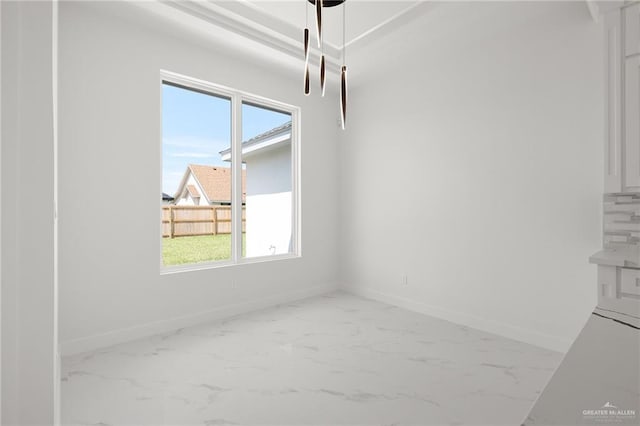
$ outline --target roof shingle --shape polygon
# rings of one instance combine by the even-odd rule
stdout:
[[[230,202],[231,198],[231,169],[218,166],[213,166],[190,164],[189,169],[199,183],[207,198],[211,202]],[[246,170],[242,170],[242,201],[245,202],[246,194]]]
[[[200,194],[197,189],[194,185],[187,185],[187,189],[189,193],[190,196],[195,199],[196,198],[200,198]]]

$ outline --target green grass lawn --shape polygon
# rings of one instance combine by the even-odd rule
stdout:
[[[162,254],[163,258],[163,264],[166,266],[187,264],[223,260],[229,260],[231,257],[231,234],[198,236],[177,237],[173,239],[169,238],[163,238]],[[245,253],[245,236],[243,233],[243,257]]]

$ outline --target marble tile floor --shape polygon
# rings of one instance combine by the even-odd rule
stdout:
[[[224,321],[179,330],[174,332],[62,359],[62,422],[66,425],[450,425],[520,425],[562,358],[561,354],[341,292],[263,310]]]

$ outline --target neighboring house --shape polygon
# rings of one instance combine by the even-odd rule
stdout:
[[[242,143],[242,159],[246,166],[246,257],[254,257],[290,253],[292,248],[292,168],[291,137],[291,122],[282,125]],[[231,149],[220,152],[223,161],[231,161]]]
[[[174,199],[175,198],[163,192],[162,195],[162,203],[165,204],[173,204]]]
[[[218,205],[230,205],[231,201],[231,169],[226,167],[202,165],[190,164],[187,168],[178,188],[175,197],[174,204],[179,205],[191,205],[195,206]],[[247,179],[243,175],[243,203],[245,202],[246,194],[245,183]]]

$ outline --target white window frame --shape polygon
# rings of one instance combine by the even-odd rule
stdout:
[[[231,224],[232,230],[231,259],[180,265],[164,266],[162,255],[162,200],[159,196],[159,251],[160,273],[167,274],[264,262],[298,258],[302,256],[301,249],[301,239],[300,146],[300,128],[301,112],[299,107],[191,77],[161,69],[160,74],[160,164],[159,193],[162,192],[163,155],[162,128],[162,87],[165,82],[176,84],[221,97],[231,99],[231,130],[232,220]],[[292,224],[292,253],[248,258],[242,256],[242,187],[241,183],[242,173],[242,108],[243,102],[291,114],[292,127],[291,132],[291,140]]]

